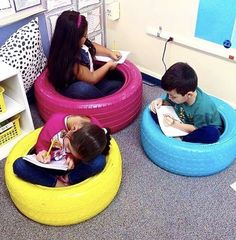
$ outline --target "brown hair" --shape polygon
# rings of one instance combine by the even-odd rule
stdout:
[[[81,158],[80,160],[84,162],[88,162],[92,160],[97,156],[100,154],[104,154],[104,155],[108,154],[109,150],[110,140],[111,139],[109,131],[106,131],[98,126],[94,124],[88,123],[84,123],[82,127],[78,130],[72,133],[70,140],[71,145],[76,152],[78,153]]]
[[[182,95],[183,96],[190,91],[195,91],[197,87],[198,83],[198,78],[196,73],[193,68],[186,63],[181,62],[177,62],[168,69],[163,76],[161,80],[161,87],[166,91],[170,91],[175,89],[177,93]]]

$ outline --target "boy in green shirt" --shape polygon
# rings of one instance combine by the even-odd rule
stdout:
[[[165,116],[164,120],[166,125],[188,132],[187,136],[182,136],[182,140],[187,142],[204,143],[212,143],[217,142],[223,130],[223,124],[219,113],[214,103],[209,96],[197,87],[198,79],[194,70],[186,63],[178,62],[173,65],[166,71],[161,80],[161,86],[167,93],[166,99],[159,98],[151,102],[150,109],[153,113],[156,113],[155,107],[159,108],[162,105],[169,105],[173,106],[177,114],[181,120],[181,123],[170,116]]]

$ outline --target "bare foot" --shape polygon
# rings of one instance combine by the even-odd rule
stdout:
[[[57,180],[55,187],[65,187],[69,185],[67,184],[66,184],[63,182],[59,180]]]
[[[59,176],[57,180],[56,186],[54,187],[64,187],[69,185],[69,180],[67,175],[63,175],[65,176]]]

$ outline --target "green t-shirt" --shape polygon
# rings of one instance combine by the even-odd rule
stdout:
[[[186,103],[181,104],[177,104],[173,102],[169,99],[168,94],[167,95],[165,99],[167,101],[173,106],[177,114],[183,123],[189,124],[193,125],[198,128],[204,126],[210,125],[214,125],[220,128],[222,127],[222,121],[220,115],[220,114],[217,109],[216,106],[210,97],[210,96],[203,92],[201,89],[197,88],[196,90],[197,94],[195,102],[191,105],[189,105]]]

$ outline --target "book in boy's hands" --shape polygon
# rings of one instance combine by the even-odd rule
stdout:
[[[179,118],[174,109],[172,106],[161,106],[160,108],[156,108],[156,111],[160,127],[163,132],[166,136],[173,137],[177,137],[184,136],[188,134],[187,132],[180,130],[171,126],[165,126],[164,123],[164,115],[167,115],[165,114],[172,116],[172,118],[176,120],[181,122],[180,118]]]
[[[60,170],[66,170],[64,171],[68,170],[68,165],[66,163],[66,158],[62,158],[62,159],[57,161],[53,160],[52,160],[48,163],[44,163],[40,162],[36,159],[36,155],[34,154],[30,155],[26,155],[23,159],[31,163],[41,167],[46,168]]]
[[[130,53],[129,51],[124,51],[118,50],[119,53],[120,51],[121,57],[118,61],[115,61],[119,64],[125,63],[124,62]],[[113,59],[109,58],[111,57],[97,55],[96,54],[95,59],[102,62],[107,62]]]

